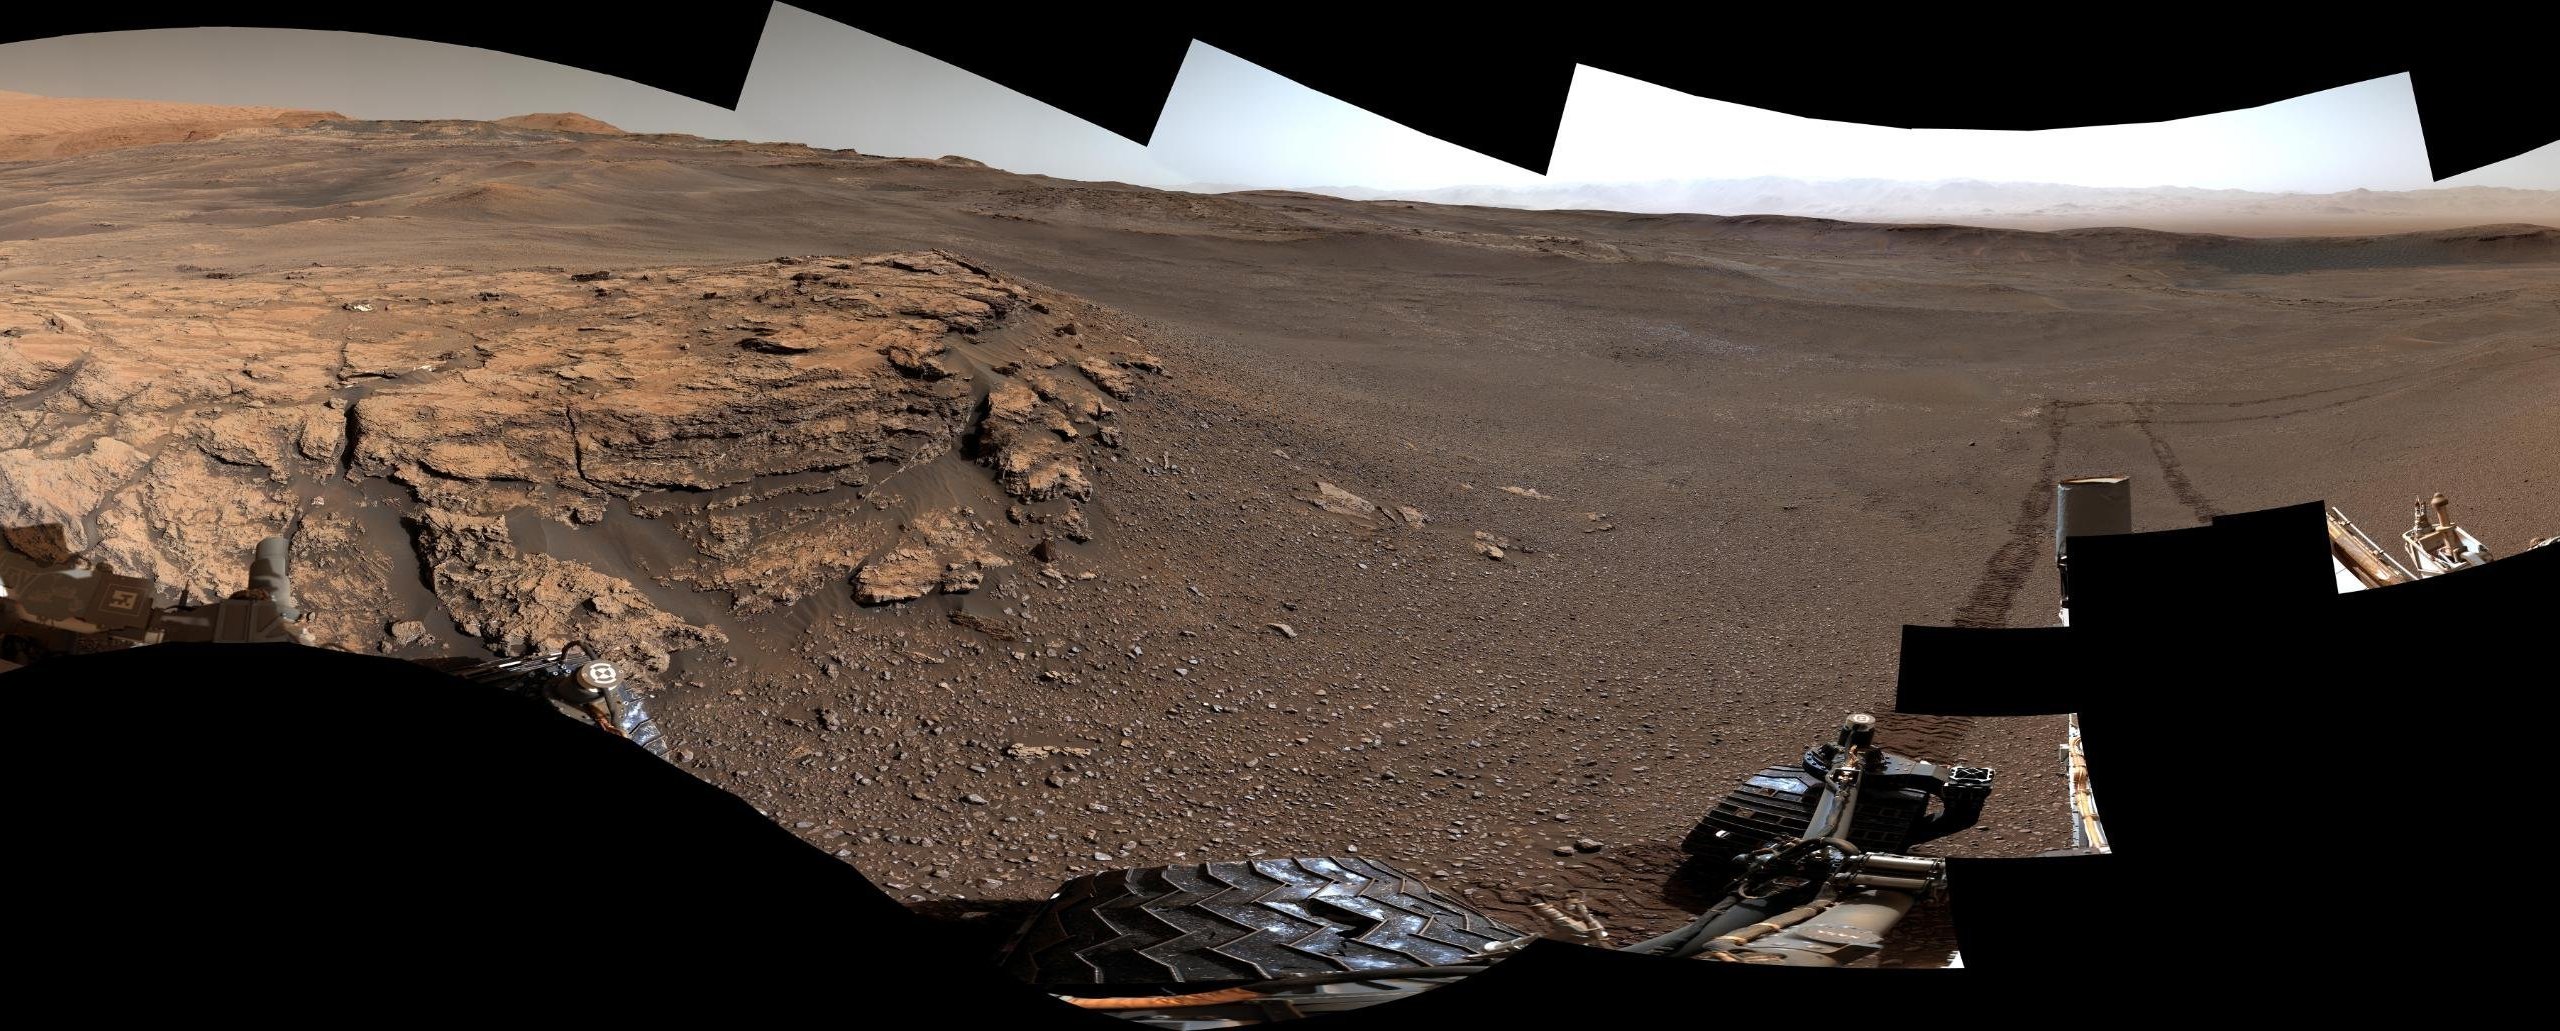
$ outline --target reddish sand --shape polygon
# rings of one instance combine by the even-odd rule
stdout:
[[[141,100],[89,98],[54,98],[0,90],[0,162],[66,157],[114,148],[209,139],[231,131],[256,128],[303,128],[321,121],[344,119],[334,112],[268,107],[203,105]]]

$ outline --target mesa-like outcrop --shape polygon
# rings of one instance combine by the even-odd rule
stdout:
[[[242,586],[247,555],[268,534],[297,532],[297,575],[314,634],[341,648],[453,648],[455,633],[503,655],[582,644],[662,672],[678,654],[731,640],[720,624],[834,592],[866,606],[972,592],[1059,533],[1089,541],[1093,451],[1121,441],[1114,415],[1162,366],[1104,310],[1012,280],[947,252],[915,252],[862,257],[788,257],[743,266],[475,271],[368,267],[130,277],[86,295],[14,296],[0,319],[0,386],[13,418],[0,426],[0,523],[58,526],[73,552],[158,581],[162,604],[205,602]]]

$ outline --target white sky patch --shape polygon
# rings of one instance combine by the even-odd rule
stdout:
[[[1992,182],[2135,188],[2175,187],[2305,193],[2471,186],[2560,189],[2560,144],[2432,184],[2408,75],[2394,75],[2254,108],[2166,122],[2039,131],[1907,130],[1814,120],[1693,96],[1587,66],[1577,69],[1549,177],[1542,177],[1387,120],[1200,42],[1192,45],[1148,148],[955,66],[797,8],[775,3],[736,113],[610,76],[488,50],[356,33],[234,28],[146,30],[0,44],[0,91],[326,109],[369,119],[487,119],[552,110],[579,112],[633,131],[796,143],[896,156],[960,155],[1018,172],[1169,187],[1400,191],[1479,186],[1490,204],[1505,192],[1654,184],[1646,194],[1617,189],[1588,194],[1634,210],[1670,210],[1701,194],[1676,184],[1778,177],[1811,181]]]
[[[1410,192],[1450,186],[1484,187],[1489,199],[1506,190],[1551,190],[1585,184],[1678,183],[1769,178],[2059,184],[2089,187],[2223,189],[2295,194],[2479,185],[2560,190],[2560,143],[2438,183],[2431,182],[2421,126],[2408,75],[2387,76],[2252,108],[2169,121],[2031,131],[1907,129],[1818,120],[1695,96],[1591,67],[1577,67],[1549,173],[1543,177],[1402,126],[1215,48],[1195,41],[1156,131],[1152,151],[1185,178],[1156,185]]]
[[[2413,95],[2406,75],[2389,76],[2254,108],[2162,122],[2033,131],[1905,129],[1815,120],[1691,96],[1609,71],[1579,67],[1550,177],[1560,183],[1783,177],[1813,180],[1875,178],[1914,181],[1968,180],[2140,188],[2161,187],[2319,193],[2358,189],[2418,189],[2432,185]]]
[[[1266,188],[1302,188],[1355,185],[1384,189],[1424,189],[1458,183],[1534,187],[1544,182],[1537,174],[1431,136],[1322,93],[1210,45],[1193,42],[1154,135],[1152,149],[1190,183]]]
[[[251,28],[193,28],[89,34],[0,45],[0,89],[58,97],[96,97],[333,110],[357,119],[406,120],[459,119],[489,120],[531,113],[578,112],[633,132],[687,133],[711,138],[768,141],[786,139],[729,110],[603,74],[484,49],[351,32]]]
[[[1187,181],[1142,145],[951,64],[831,20],[782,4],[775,4],[741,99],[740,114],[760,124],[782,128],[792,139],[822,147],[854,149],[866,154],[930,158],[954,154],[1013,171],[1072,179],[1166,185]]]
[[[2441,187],[2486,186],[2528,189],[2560,190],[2560,141],[2555,141],[2521,155],[2468,172],[2453,176],[2433,185]]]

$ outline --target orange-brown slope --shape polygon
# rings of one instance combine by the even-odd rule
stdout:
[[[46,97],[24,93],[0,92],[0,161],[43,160],[125,147],[207,139],[236,130],[254,128],[299,128],[345,116],[332,112],[271,107],[207,105],[124,99]]]
[[[525,114],[496,120],[496,124],[517,128],[604,135],[624,135],[626,131],[607,123],[581,114],[564,112]]]

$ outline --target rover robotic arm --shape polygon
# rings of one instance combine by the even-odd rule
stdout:
[[[0,549],[0,662],[10,663],[0,671],[55,655],[81,654],[176,642],[309,644],[292,592],[289,573],[289,544],[284,537],[271,537],[260,543],[249,569],[248,586],[220,602],[164,609],[153,605],[155,585],[151,579],[121,574],[110,566],[77,561],[51,566],[39,565],[15,553]]]

